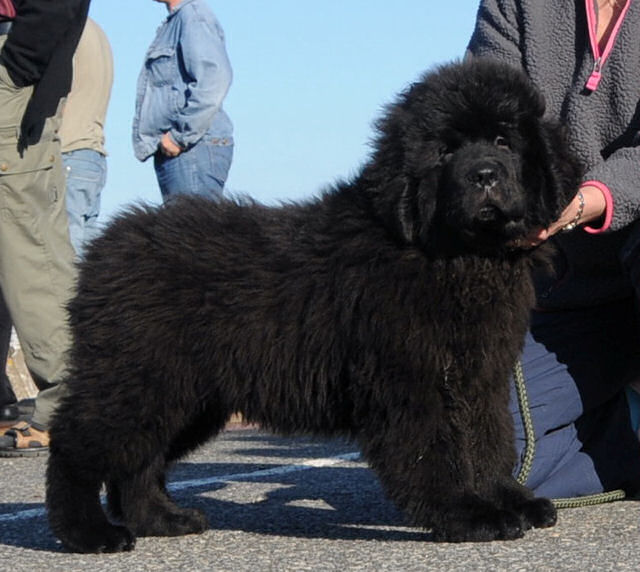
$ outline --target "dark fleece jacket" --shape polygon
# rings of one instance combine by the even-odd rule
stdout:
[[[590,40],[587,10],[594,10],[594,0],[481,0],[475,29],[468,48],[470,54],[494,57],[523,67],[546,96],[548,115],[565,121],[569,128],[572,146],[586,168],[584,181],[596,181],[610,192],[613,202],[606,231],[595,235],[581,230],[554,238],[560,247],[557,262],[558,274],[553,282],[541,285],[538,292],[539,305],[548,308],[573,308],[596,304],[631,295],[630,283],[620,260],[621,250],[630,233],[630,225],[640,217],[640,151],[638,134],[640,130],[639,92],[640,74],[640,2],[628,2],[611,51],[601,63],[601,79],[595,90],[585,87],[596,66],[596,55]]]

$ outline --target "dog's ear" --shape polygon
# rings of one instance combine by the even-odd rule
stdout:
[[[413,244],[417,238],[419,233],[418,219],[419,219],[416,206],[415,195],[411,187],[409,180],[405,177],[401,177],[399,182],[403,183],[398,198],[398,202],[396,206],[396,212],[398,220],[398,228],[402,236],[408,243]]]
[[[376,212],[402,241],[412,245],[425,239],[435,211],[436,199],[436,191],[430,181],[424,179],[419,181],[406,176],[398,176],[377,189],[374,203]]]
[[[534,152],[544,154],[537,163],[543,166],[543,200],[545,209],[550,217],[550,221],[541,221],[549,223],[556,219],[573,198],[578,190],[582,178],[583,170],[577,158],[570,150],[567,129],[557,122],[542,119],[538,124],[536,148]]]

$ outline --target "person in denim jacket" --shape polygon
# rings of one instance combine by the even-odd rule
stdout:
[[[133,142],[135,155],[142,162],[153,156],[156,175],[164,201],[179,193],[200,194],[215,197],[221,196],[233,155],[232,122],[221,107],[232,80],[232,72],[225,46],[224,32],[205,0],[154,0],[166,4],[169,14],[157,31],[155,39],[149,48],[138,80],[135,115],[133,125]]]

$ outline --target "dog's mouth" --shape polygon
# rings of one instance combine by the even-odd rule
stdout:
[[[472,248],[485,252],[497,252],[509,247],[510,244],[526,235],[526,225],[524,214],[518,209],[511,209],[503,208],[492,201],[479,207],[475,212],[465,229],[460,229],[465,242]]]
[[[473,219],[473,226],[477,231],[509,239],[514,237],[522,232],[524,224],[524,215],[517,209],[508,209],[502,208],[494,203],[486,203],[479,208],[476,212]]]
[[[504,217],[504,213],[495,205],[486,205],[479,209],[475,219],[482,223],[486,223],[490,224],[498,221]]]

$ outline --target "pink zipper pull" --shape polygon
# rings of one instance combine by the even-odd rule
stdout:
[[[601,70],[610,53],[613,48],[614,43],[632,0],[625,0],[625,3],[616,20],[613,28],[610,32],[609,37],[601,54],[600,52],[597,39],[597,16],[593,0],[585,0],[588,29],[591,48],[595,60],[593,69],[585,85],[586,89],[592,92],[596,90],[602,77]]]
[[[585,85],[585,88],[590,91],[596,91],[597,88],[602,77],[601,70],[601,59],[603,58],[599,57],[595,60],[593,69]]]

